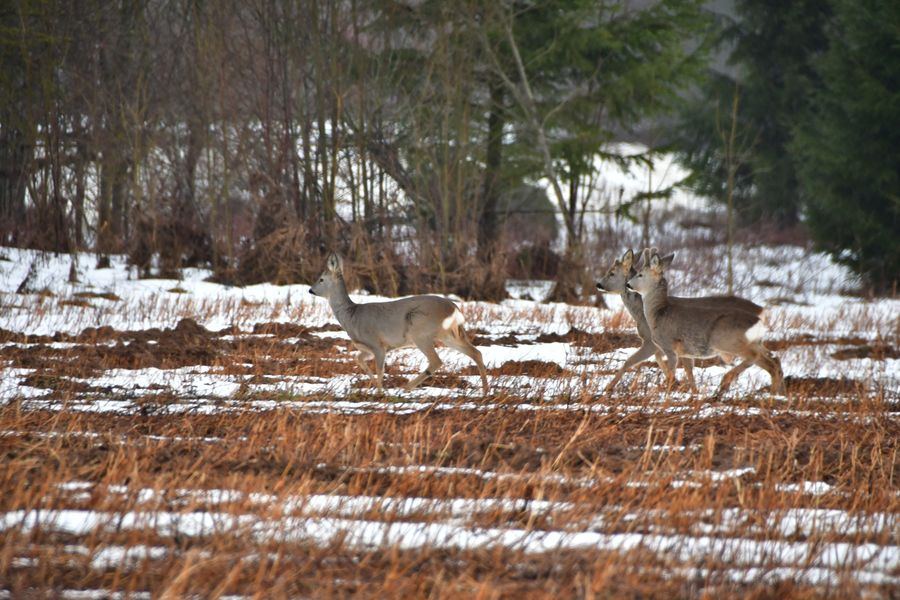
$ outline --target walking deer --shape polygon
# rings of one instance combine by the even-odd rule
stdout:
[[[635,365],[655,355],[657,362],[664,371],[667,367],[663,353],[653,342],[650,327],[644,314],[644,304],[640,294],[626,287],[628,280],[638,274],[633,251],[629,249],[624,254],[622,258],[615,261],[608,271],[596,284],[598,290],[607,293],[619,294],[627,311],[635,322],[642,345],[638,350],[628,357],[606,388],[604,392],[610,392],[620,380],[624,373]],[[729,306],[758,315],[762,312],[762,308],[750,301],[733,296],[711,296],[698,298],[689,298],[669,297],[669,302],[686,306],[715,307]],[[693,374],[693,358],[681,356],[680,361],[689,385],[692,391],[696,390]],[[675,258],[673,253],[660,259],[667,264]],[[643,259],[645,262],[650,253],[656,251],[656,248],[644,252]]]
[[[708,306],[698,306],[675,302],[668,295],[668,285],[663,269],[671,263],[672,256],[661,258],[658,254],[645,251],[645,260],[640,270],[628,280],[627,287],[642,295],[645,317],[650,329],[653,341],[666,355],[668,366],[667,376],[671,385],[678,356],[693,358],[705,358],[715,356],[738,356],[744,360],[724,375],[716,393],[718,397],[728,389],[736,377],[754,363],[770,373],[772,394],[780,392],[783,386],[783,372],[779,361],[750,331],[760,320],[761,310],[751,311],[736,307],[731,302]]]
[[[327,259],[326,268],[318,280],[310,289],[310,293],[327,299],[336,318],[358,351],[354,356],[357,362],[368,375],[373,375],[365,360],[374,357],[376,386],[382,393],[385,353],[392,349],[415,346],[427,357],[428,365],[424,371],[407,383],[406,388],[412,390],[435,373],[443,363],[434,349],[437,341],[471,358],[478,367],[484,394],[488,392],[487,376],[480,351],[471,344],[465,331],[463,315],[452,301],[438,296],[420,295],[390,301],[359,304],[353,302],[348,295],[343,276],[343,260],[332,252]]]

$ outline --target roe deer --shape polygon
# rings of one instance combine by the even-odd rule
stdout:
[[[484,394],[488,391],[487,377],[481,354],[470,342],[465,331],[463,315],[453,301],[434,295],[418,295],[391,301],[356,304],[349,297],[343,277],[342,259],[333,253],[328,256],[325,270],[309,292],[327,299],[336,318],[359,352],[355,356],[357,362],[368,375],[372,374],[366,362],[367,358],[374,358],[376,371],[375,376],[378,391],[382,393],[385,353],[391,349],[415,346],[428,358],[428,366],[422,373],[407,383],[406,388],[412,390],[435,373],[442,363],[435,349],[435,344],[439,341],[471,358],[478,366]]]
[[[627,311],[635,322],[642,345],[638,350],[628,357],[604,391],[610,392],[628,369],[654,355],[661,368],[666,371],[665,360],[661,350],[653,343],[650,327],[644,314],[643,302],[640,294],[626,287],[629,279],[637,274],[633,251],[628,249],[620,260],[615,260],[612,266],[596,285],[601,292],[619,294]],[[715,306],[732,305],[735,309],[744,310],[759,315],[763,309],[751,301],[731,296],[709,296],[711,297],[691,298],[668,297],[670,302],[690,306]],[[689,357],[679,357],[689,385],[692,391],[696,390],[693,374],[693,359]],[[642,260],[646,263],[648,256],[657,249],[645,249]],[[664,263],[673,261],[674,253],[661,258]]]
[[[671,257],[660,258],[658,254],[645,252],[645,259],[641,269],[627,283],[628,288],[641,294],[644,306],[644,314],[651,331],[653,341],[666,355],[668,363],[668,376],[670,386],[673,381],[677,357],[704,358],[720,355],[736,355],[744,360],[725,374],[715,395],[719,396],[729,388],[735,378],[753,363],[770,373],[772,394],[781,391],[783,384],[783,373],[779,360],[753,336],[748,337],[749,330],[760,321],[761,309],[755,312],[735,307],[731,302],[706,306],[696,306],[672,301],[668,295],[668,285],[664,275],[664,269],[671,261]]]

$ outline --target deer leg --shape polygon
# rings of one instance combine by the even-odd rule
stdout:
[[[729,389],[733,382],[741,373],[759,360],[759,355],[753,348],[749,348],[740,354],[743,360],[724,375],[714,396],[715,398],[719,398]]]
[[[655,349],[655,359],[660,369],[664,374],[668,372],[667,370],[668,368],[666,364],[666,356],[657,346]]]
[[[654,342],[655,348],[655,358],[666,379],[674,379],[675,373],[675,369],[677,365],[677,356],[673,348],[665,348]]]
[[[715,398],[720,398],[730,387],[735,379],[745,370],[755,363],[754,358],[749,360],[744,360],[734,367],[724,375],[716,392],[714,395]]]
[[[666,368],[664,369],[667,380],[667,386],[670,390],[675,382],[675,372],[678,359],[675,350],[671,348],[664,349],[666,357]]]
[[[486,372],[481,352],[467,340],[462,337],[447,336],[443,341],[448,346],[469,357],[476,363],[482,382],[483,393],[487,394],[489,389]]]
[[[658,347],[654,346],[654,355],[657,365],[668,381],[668,375],[669,371],[666,362],[666,358],[664,353]],[[637,389],[637,385],[639,380],[636,378],[632,381],[631,390],[632,392]]]
[[[375,369],[376,367],[375,376],[377,389],[380,394],[383,394],[383,377],[384,373],[385,351],[380,348],[373,349],[373,354],[375,362]]]
[[[434,340],[429,339],[427,340],[415,340],[415,344],[421,352],[425,355],[428,360],[428,365],[425,370],[416,377],[408,382],[405,386],[407,390],[411,390],[419,386],[425,380],[433,375],[442,364],[442,362],[435,350],[434,345]]]
[[[693,358],[686,357],[682,356],[681,359],[682,368],[683,368],[685,372],[685,376],[687,380],[691,393],[697,393],[697,389],[693,373],[694,362]]]
[[[784,391],[784,380],[783,371],[779,359],[767,349],[761,345],[759,352],[759,357],[756,363],[758,365],[769,373],[771,377],[771,393],[776,394]]]
[[[366,361],[369,359],[374,357],[374,353],[367,347],[359,344],[355,344],[358,351],[354,356],[357,363],[365,373],[371,377],[373,374]]]
[[[631,355],[627,359],[604,390],[604,393],[610,393],[625,372],[632,368],[636,364],[656,354],[658,362],[662,363],[662,355],[657,352],[656,348],[653,344],[648,342],[643,345]]]

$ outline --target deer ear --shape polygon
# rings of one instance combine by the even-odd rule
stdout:
[[[621,260],[621,264],[627,269],[630,269],[633,263],[634,255],[633,251],[630,249],[626,251]]]
[[[649,262],[650,267],[655,270],[659,270],[661,266],[660,259],[658,254],[653,254]]]
[[[674,253],[670,253],[660,259],[661,265],[666,267],[670,265],[673,261],[675,254]]]
[[[342,274],[342,260],[340,256],[336,253],[332,253],[328,256],[326,265],[329,271],[336,274]]]

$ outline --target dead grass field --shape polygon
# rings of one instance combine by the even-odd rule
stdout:
[[[108,327],[86,328],[79,334],[43,337],[0,331],[0,357],[9,372],[28,373],[19,386],[25,393],[0,407],[0,526],[0,587],[8,597],[286,598],[359,596],[457,598],[896,597],[900,590],[900,399],[878,382],[826,376],[790,377],[785,398],[750,391],[718,404],[682,393],[664,394],[656,367],[646,367],[610,396],[599,392],[618,365],[603,355],[638,343],[622,313],[606,315],[607,333],[592,333],[573,311],[568,334],[534,334],[515,330],[516,314],[502,336],[472,326],[479,346],[561,344],[574,358],[569,367],[545,360],[510,360],[490,369],[495,393],[482,399],[473,367],[447,368],[430,386],[428,396],[375,396],[332,327],[274,323],[211,331],[186,318],[170,329],[118,331]],[[893,341],[788,334],[770,344],[781,353],[826,352],[835,360],[897,356]],[[103,376],[128,370],[168,373],[171,380],[128,388]],[[189,386],[191,374],[239,382],[226,398]],[[389,358],[387,387],[396,387],[415,370]],[[489,304],[468,308],[470,322],[490,320]],[[320,382],[342,376],[351,381],[348,393],[338,392]]]

